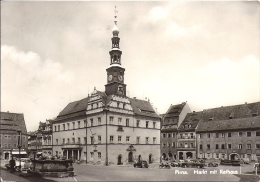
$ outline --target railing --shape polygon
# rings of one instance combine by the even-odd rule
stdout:
[[[80,145],[83,145],[79,142],[74,142],[76,143],[72,142],[66,142],[62,144],[63,146],[63,148],[82,148],[82,146]]]
[[[82,143],[80,142],[66,142],[62,143],[62,145],[82,145]]]
[[[178,136],[178,139],[196,139],[196,137],[194,136]]]

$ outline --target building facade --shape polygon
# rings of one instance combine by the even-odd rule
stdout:
[[[27,131],[23,114],[16,113],[2,112],[1,111],[0,130],[0,137],[1,141],[0,152],[1,158],[6,160],[10,159],[11,155],[15,156],[19,156],[18,146],[21,146],[20,152],[20,156],[23,157],[27,157],[28,143]],[[21,134],[19,135],[18,131],[21,131]],[[17,141],[20,140],[20,143]]]
[[[197,158],[205,158],[230,159],[232,160],[237,159],[248,158],[252,160],[257,160],[257,157],[260,157],[260,115],[259,117],[260,109],[260,101],[255,103],[247,103],[239,105],[222,107],[204,110],[201,120],[198,125],[197,132]]]
[[[196,141],[196,129],[199,122],[202,116],[202,112],[191,112],[193,113],[188,113],[183,121],[178,128],[178,137],[177,135],[178,142],[177,149],[178,155],[178,159],[181,160],[192,159],[196,159],[196,150],[197,146]]]
[[[177,147],[178,141],[177,136],[178,132],[178,128],[184,119],[187,113],[191,112],[190,108],[186,102],[182,102],[184,103],[176,105],[171,105],[168,110],[163,116],[162,118],[161,137],[161,156],[163,160],[167,159],[171,160],[172,159],[178,159]]]
[[[122,52],[119,46],[120,38],[118,37],[119,31],[117,27],[117,22],[115,19],[115,25],[112,31],[112,48],[110,52],[110,66],[106,69],[107,75],[107,83],[105,86],[105,92],[99,91],[95,88],[91,95],[81,100],[70,103],[62,110],[53,122],[53,150],[54,154],[68,158],[72,158],[76,160],[109,165],[110,164],[116,164],[131,163],[140,160],[146,160],[151,163],[160,161],[160,125],[161,119],[149,101],[126,97],[126,85],[124,82],[125,70],[122,66],[121,58]]]

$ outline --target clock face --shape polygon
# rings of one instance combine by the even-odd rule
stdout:
[[[109,75],[108,77],[108,81],[112,81],[112,77],[113,79],[112,75]]]
[[[119,82],[120,81],[122,81],[123,80],[123,76],[122,75],[118,75]]]

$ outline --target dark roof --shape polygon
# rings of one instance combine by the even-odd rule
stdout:
[[[76,101],[70,103],[59,113],[58,117],[61,116],[70,114],[75,113],[80,111],[85,110],[87,109],[88,101],[89,101],[89,97],[83,99],[82,100]]]
[[[132,106],[133,110],[133,112],[137,115],[147,116],[152,117],[160,118],[160,117],[155,111],[152,106],[150,102],[144,100],[140,100],[135,98],[129,98],[131,106]]]
[[[196,112],[188,113],[181,124],[180,125],[178,129],[178,131],[195,131],[195,130],[201,119],[203,113],[201,110],[200,112]]]
[[[91,97],[88,97],[81,100],[72,102],[67,105],[59,114],[57,118],[54,120],[56,121],[60,120],[65,119],[71,116],[72,117],[81,116],[85,114],[81,111],[86,111],[90,98]],[[160,117],[155,111],[150,103],[150,102],[142,100],[134,99],[129,98],[131,105],[135,114],[140,115],[154,117],[160,118]],[[102,97],[102,101],[104,105],[106,105],[111,101],[112,95],[107,96],[105,92],[103,92],[96,90],[96,93],[100,96]],[[77,113],[79,114],[74,114]]]
[[[20,129],[22,130],[22,134],[27,134],[26,123],[25,125],[24,115],[19,113],[13,113],[5,112],[1,112],[1,126],[0,124],[1,133],[4,129],[6,133],[7,130],[12,133],[14,131],[18,129]],[[8,122],[12,123],[9,125],[7,125],[7,121]]]
[[[162,133],[167,132],[176,132],[177,130],[177,128],[165,128],[161,129],[161,131]]]
[[[246,129],[260,128],[260,116],[259,118],[260,110],[260,102],[255,102],[257,103],[253,103],[247,104],[249,103],[239,105],[229,106],[210,109],[207,109],[203,111],[203,115],[201,121],[198,126],[197,130],[198,132],[209,131],[227,130]]]
[[[197,130],[197,132],[217,131],[232,130],[242,130],[251,129],[249,130],[256,129],[260,129],[260,116],[255,116],[257,117],[240,118],[225,120],[211,121],[205,122],[201,122]]]
[[[181,113],[186,104],[186,102],[183,102],[183,103],[175,105],[171,105],[168,110],[163,116],[163,121],[162,125],[164,126],[165,125],[177,125],[179,121],[179,116]]]
[[[165,114],[164,116],[165,118],[170,117],[179,117],[180,114],[186,104],[184,101],[182,104],[175,105],[171,105],[168,110]]]

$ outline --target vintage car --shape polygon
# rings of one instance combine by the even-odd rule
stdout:
[[[149,166],[147,162],[148,161],[141,161],[134,163],[133,167],[134,165],[135,169],[136,167],[139,168],[148,168]]]
[[[180,167],[181,163],[174,161],[176,162],[171,162],[170,166],[171,165],[173,167]]]
[[[209,167],[218,167],[218,163],[214,162],[210,162],[206,165]]]
[[[203,168],[205,165],[205,163],[201,162],[198,160],[189,160],[191,161],[186,161],[181,163],[180,166],[180,167],[187,168],[187,167],[192,168]]]
[[[161,163],[159,166],[160,169],[170,169],[171,168],[170,164],[167,163],[163,164],[165,163]]]
[[[220,161],[220,165],[229,165],[236,166],[240,166],[240,161],[238,160],[232,160],[224,159]]]
[[[14,167],[15,171],[27,172],[25,171],[29,170],[30,166],[31,166],[31,162],[29,158],[21,158],[21,170],[20,167],[20,163],[19,159],[16,159],[15,161],[15,165]],[[11,168],[9,163],[8,163],[4,165],[6,166],[5,167],[8,169],[9,169]]]

